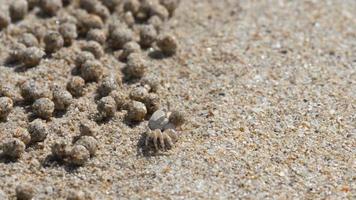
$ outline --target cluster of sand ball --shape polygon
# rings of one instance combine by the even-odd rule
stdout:
[[[157,78],[150,78],[145,75],[148,67],[143,53],[146,49],[155,48],[166,56],[172,56],[178,51],[178,43],[174,36],[161,32],[161,25],[173,16],[174,12],[178,5],[179,0],[81,0],[77,1],[65,0],[13,0],[7,12],[0,12],[0,29],[5,30],[11,23],[15,23],[24,19],[29,11],[36,8],[46,18],[56,17],[63,7],[67,7],[67,15],[61,17],[56,28],[50,30],[40,26],[29,27],[17,40],[10,52],[9,59],[14,62],[19,62],[26,68],[33,68],[40,64],[44,56],[49,57],[64,48],[69,47],[75,43],[81,48],[74,61],[75,69],[78,73],[70,78],[65,87],[51,84],[44,85],[32,79],[22,82],[19,87],[23,101],[31,105],[33,115],[35,119],[29,123],[27,128],[18,128],[12,137],[3,142],[2,148],[3,154],[11,159],[15,160],[21,157],[27,147],[36,143],[44,141],[48,134],[47,122],[56,119],[51,118],[56,111],[65,112],[76,99],[85,95],[85,88],[88,83],[97,83],[98,87],[97,92],[100,98],[97,102],[98,113],[101,119],[109,119],[115,116],[116,111],[127,110],[127,121],[138,123],[150,117],[146,141],[146,146],[153,146],[155,150],[166,150],[171,148],[176,140],[178,135],[175,130],[184,123],[184,115],[179,111],[169,112],[161,109],[160,99],[158,91],[159,85]],[[52,154],[55,158],[64,162],[80,166],[84,164],[95,155],[98,145],[96,138],[96,121],[84,120],[80,124],[80,136],[76,137],[70,144],[63,140],[56,141],[52,148]],[[12,86],[2,84],[0,88],[0,120],[5,123],[18,99]],[[107,69],[100,60],[107,50],[120,61],[126,63],[122,71],[111,73],[105,73]],[[123,80],[128,80],[134,83],[132,90],[128,93],[122,90]]]

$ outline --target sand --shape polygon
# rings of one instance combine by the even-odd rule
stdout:
[[[0,191],[11,199],[15,199],[15,187],[20,183],[31,183],[37,190],[34,199],[65,199],[70,189],[83,191],[96,199],[354,199],[356,192],[356,129],[355,125],[356,97],[356,2],[351,0],[339,1],[291,1],[183,0],[173,18],[164,25],[164,30],[174,34],[179,39],[180,47],[179,53],[171,58],[157,59],[147,58],[150,65],[148,74],[161,76],[162,86],[159,92],[165,107],[183,109],[189,114],[188,121],[182,128],[181,137],[175,148],[170,151],[154,155],[147,155],[142,152],[142,136],[147,126],[147,121],[131,127],[121,121],[126,112],[120,112],[111,120],[99,125],[99,152],[84,167],[74,168],[48,161],[51,144],[59,138],[71,138],[78,134],[78,124],[80,119],[96,113],[95,94],[96,84],[89,85],[85,97],[80,98],[64,116],[57,116],[48,122],[51,132],[44,143],[28,148],[22,158],[16,162],[0,161]],[[62,49],[54,59],[46,59],[38,66],[26,71],[18,71],[16,66],[0,64],[0,80],[15,85],[24,80],[35,77],[39,81],[52,81],[63,86],[71,75],[69,61],[76,50]],[[1,140],[8,137],[14,127],[26,126],[28,122],[28,106],[16,106],[8,121],[0,123]],[[1,32],[0,39],[0,59],[3,63],[13,38]],[[120,69],[122,65],[108,56],[103,59],[111,69]],[[30,14],[25,20],[32,20],[36,17]]]

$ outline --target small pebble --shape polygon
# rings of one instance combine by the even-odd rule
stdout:
[[[36,81],[31,79],[26,81],[20,86],[21,92],[22,97],[26,100],[31,102],[37,99],[42,98],[52,98],[52,93],[49,88],[44,85],[41,85],[36,82]]]
[[[144,120],[145,117],[147,113],[147,110],[144,104],[140,102],[136,101],[132,101],[129,105],[128,110],[128,119],[132,121],[140,121]]]
[[[81,68],[84,63],[88,60],[95,60],[95,58],[93,54],[87,51],[83,51],[79,53],[78,54],[75,60],[75,63],[77,67]]]
[[[47,125],[40,119],[35,119],[35,120],[30,123],[29,122],[28,132],[30,133],[31,137],[31,143],[35,143],[44,141],[46,138],[48,133],[47,129]]]
[[[156,43],[158,47],[165,55],[170,56],[174,55],[177,51],[178,47],[178,43],[176,38],[174,36],[168,35],[162,35],[160,36],[159,36]]]
[[[66,90],[62,89],[58,87],[56,87],[53,91],[53,101],[55,105],[55,109],[58,110],[63,111],[67,109],[71,104],[73,102],[73,98],[71,94],[71,93]]]
[[[35,191],[32,185],[28,184],[21,184],[17,186],[15,190],[16,194],[16,198],[19,200],[30,200],[34,197]]]
[[[75,24],[71,23],[62,23],[59,28],[59,32],[62,36],[64,41],[64,45],[66,46],[70,46],[72,44],[73,40],[75,40],[78,36],[77,32],[77,28]]]
[[[78,76],[73,76],[67,84],[67,88],[70,93],[74,96],[76,97],[80,97],[80,96],[84,95],[85,80],[82,78]]]
[[[150,118],[148,124],[149,128],[152,130],[158,129],[163,130],[163,127],[168,123],[168,119],[166,114],[167,113],[162,110],[158,110],[154,112]]]
[[[81,69],[81,75],[84,80],[88,82],[93,81],[97,82],[98,81],[101,79],[104,70],[101,62],[96,60],[87,60],[83,65]]]
[[[132,89],[129,95],[130,99],[133,100],[141,102],[144,102],[147,96],[148,96],[148,92],[146,88],[142,87],[136,87]]]
[[[3,11],[0,10],[0,32],[3,28],[4,30],[11,22],[11,20],[9,14],[7,12]]]
[[[90,40],[98,42],[100,44],[104,44],[107,38],[106,39],[106,34],[103,30],[99,29],[91,29],[87,34],[87,40]]]
[[[146,62],[142,56],[138,53],[133,53],[129,55],[127,59],[127,65],[125,69],[124,68],[124,72],[128,79],[129,78],[142,78],[146,72],[147,67]]]
[[[103,78],[103,79],[100,86],[99,87],[98,91],[101,96],[105,96],[109,95],[112,91],[117,89],[118,88],[120,83],[121,83],[121,81],[119,77],[114,75],[110,75]],[[118,78],[119,80],[120,82],[118,82]]]
[[[23,63],[26,67],[33,67],[39,65],[42,59],[45,54],[40,48],[33,46],[34,47],[29,47],[24,50],[22,54],[22,58],[21,59]]]
[[[113,97],[114,101],[115,100],[117,107],[118,111],[119,110],[123,109],[124,105],[128,102],[128,98],[123,92],[116,90],[112,91],[109,95],[109,96]]]
[[[74,165],[81,166],[85,164],[89,159],[90,157],[90,153],[88,149],[82,145],[74,145],[74,146],[70,152],[70,160],[68,161]]]
[[[19,42],[23,44],[27,47],[31,47],[35,46],[35,47],[39,45],[37,38],[32,34],[30,33],[25,33],[19,38]]]
[[[13,0],[10,5],[9,9],[11,18],[14,22],[21,20],[27,15],[28,11],[28,2],[25,0]]]
[[[49,16],[55,16],[59,10],[63,7],[62,0],[41,0],[40,5],[41,8],[43,12],[44,13]]]
[[[31,136],[28,131],[27,129],[23,128],[19,127],[21,128],[17,128],[13,134],[13,137],[18,139],[22,141],[25,145],[28,145],[31,141]]]
[[[103,97],[98,103],[97,108],[102,117],[114,117],[117,109],[117,106],[115,100],[110,96],[106,96],[108,97]]]
[[[51,148],[52,155],[56,158],[60,160],[63,160],[68,157],[70,151],[68,142],[67,142],[64,140],[58,140],[60,141],[55,141]]]
[[[81,49],[84,51],[87,51],[91,53],[98,59],[104,55],[104,51],[102,47],[98,42],[94,41],[89,41],[87,42],[83,45]]]
[[[9,138],[11,139],[7,139],[4,141],[2,149],[3,149],[3,155],[8,157],[11,159],[17,159],[21,157],[25,150],[25,145],[21,140],[14,138]]]
[[[110,45],[115,49],[119,49],[123,48],[124,45],[129,42],[133,40],[133,34],[131,30],[123,26],[118,26],[120,27],[116,27],[110,34]]]
[[[91,136],[95,137],[97,133],[97,124],[94,122],[90,120],[86,119],[85,119],[80,122],[79,130],[80,129],[81,136]]]
[[[41,99],[37,99],[32,106],[33,110],[33,113],[37,116],[43,119],[50,119],[54,111],[55,107],[54,103],[51,100],[47,98],[39,98]]]
[[[2,120],[6,121],[8,116],[13,109],[13,102],[11,98],[7,97],[0,97],[0,121]]]
[[[153,25],[145,25],[140,28],[140,45],[144,48],[146,48],[151,47],[151,46],[155,41],[157,37],[157,32]]]
[[[90,136],[81,136],[83,137],[79,137],[81,138],[74,143],[77,145],[81,145],[85,147],[89,151],[90,155],[90,156],[94,156],[98,148],[98,143],[96,139],[94,137]]]
[[[120,56],[120,60],[126,60],[129,55],[133,53],[139,53],[141,51],[141,47],[140,46],[137,42],[132,41],[127,43],[123,46],[123,51],[121,55]]]
[[[53,53],[59,50],[64,46],[64,42],[63,38],[61,34],[57,32],[50,32],[46,34],[44,38],[45,47],[45,51],[48,53]]]

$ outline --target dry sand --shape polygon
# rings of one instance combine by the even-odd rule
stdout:
[[[58,137],[71,138],[78,134],[78,120],[96,112],[94,98],[95,84],[89,85],[87,95],[76,102],[65,115],[56,117],[49,124],[51,133],[44,143],[28,149],[18,162],[0,162],[0,190],[12,200],[15,196],[15,186],[20,183],[30,183],[37,188],[35,199],[65,199],[69,189],[75,189],[90,193],[97,199],[322,199],[356,199],[356,118],[356,1],[294,1],[182,0],[174,17],[164,25],[164,30],[173,33],[179,38],[180,48],[179,54],[171,58],[157,60],[147,57],[150,63],[149,74],[157,74],[163,79],[160,94],[166,106],[179,107],[189,113],[188,123],[183,127],[182,136],[174,149],[166,153],[145,157],[140,148],[140,139],[146,127],[147,121],[131,128],[121,121],[123,113],[118,113],[114,119],[100,125],[99,138],[100,150],[85,166],[75,169],[45,160],[50,153],[50,146]],[[16,66],[0,65],[0,81],[15,84],[23,80],[34,77],[40,81],[51,80],[64,86],[70,75],[71,67],[67,63],[74,51],[62,49],[55,60],[43,60],[41,65],[24,72],[15,70]],[[6,123],[0,122],[1,139],[6,138],[14,127],[27,125],[26,107],[16,106]],[[1,32],[0,41],[0,57],[2,64],[13,39]],[[108,55],[109,68],[121,68],[122,64],[114,62]],[[32,20],[35,16],[29,15],[25,20]]]

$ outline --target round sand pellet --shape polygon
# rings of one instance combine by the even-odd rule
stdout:
[[[18,139],[22,141],[25,145],[28,145],[31,141],[31,136],[27,129],[23,128],[18,128],[14,131],[13,136],[13,137]]]
[[[81,49],[84,51],[87,51],[91,53],[98,59],[104,55],[104,51],[102,47],[98,42],[94,41],[89,41],[87,42],[83,45]]]
[[[108,94],[114,90],[116,90],[119,86],[120,82],[118,82],[118,76],[113,75],[109,75],[104,78],[103,79],[98,89],[99,93],[101,96],[105,96],[110,95]]]
[[[88,119],[85,119],[80,122],[79,130],[80,129],[81,136],[91,136],[95,137],[97,134],[97,124],[95,122]]]
[[[9,8],[10,14],[12,21],[16,22],[17,21],[21,20],[27,15],[28,11],[28,2],[25,0],[16,0],[12,1]]]
[[[58,110],[63,111],[67,109],[71,104],[73,102],[73,98],[71,94],[71,93],[66,90],[62,89],[58,87],[56,87],[53,91],[53,101],[55,105],[55,109]]]
[[[165,20],[168,19],[169,15],[170,15],[169,12],[166,7],[158,3],[153,3],[150,7],[150,15],[153,16],[158,16],[161,20]]]
[[[186,120],[185,113],[181,111],[175,110],[176,111],[172,111],[169,117],[169,122],[171,123],[177,127],[179,127],[184,124]]]
[[[123,26],[119,26],[121,27],[116,27],[110,34],[110,45],[115,49],[119,49],[123,48],[124,45],[129,42],[133,40],[133,34],[131,30]]]
[[[128,110],[128,119],[134,121],[140,121],[144,120],[145,117],[147,113],[147,110],[144,104],[140,102],[136,101],[132,101],[129,105]]]
[[[153,25],[145,25],[140,28],[140,45],[144,48],[146,48],[151,47],[151,46],[155,41],[157,37],[157,32]]]
[[[174,13],[174,12],[177,8],[180,2],[180,0],[160,0],[160,2],[168,11],[171,17]]]
[[[156,111],[160,108],[160,99],[158,95],[154,93],[149,93],[145,98],[143,101],[147,109],[147,112],[150,114],[154,113]]]
[[[11,99],[8,97],[0,97],[0,121],[3,120],[7,120],[8,115],[9,115],[13,108],[13,103],[12,99]]]
[[[0,31],[8,26],[11,22],[11,20],[9,14],[6,12],[1,10],[0,13]]]
[[[22,60],[23,64],[27,67],[33,67],[39,65],[42,59],[45,54],[46,53],[39,48],[34,46],[32,47],[26,48],[23,52],[21,60]]]
[[[41,0],[40,5],[42,12],[49,16],[55,16],[59,10],[63,7],[62,0]]]
[[[123,109],[124,105],[128,102],[128,96],[124,93],[121,91],[116,90],[112,91],[109,95],[109,96],[113,97],[114,101],[115,100],[117,107],[118,111],[119,110]]]
[[[81,145],[85,147],[89,151],[90,155],[90,156],[94,156],[98,148],[98,143],[96,139],[94,137],[90,136],[81,136],[83,137],[79,137],[81,138],[74,143],[77,145]]]
[[[37,99],[32,106],[33,110],[33,113],[37,116],[43,119],[48,119],[53,116],[52,115],[54,111],[55,107],[54,103],[49,99],[47,98],[39,98],[41,99]]]
[[[140,1],[138,0],[127,0],[124,2],[124,6],[123,7],[126,12],[129,11],[135,15],[137,15],[135,14],[139,11],[140,7]]]
[[[95,41],[101,44],[104,44],[107,38],[105,31],[100,29],[91,29],[87,34],[87,40],[90,40]]]
[[[78,97],[82,96],[84,94],[85,80],[82,78],[78,76],[75,76],[74,78],[73,76],[67,84],[67,88],[68,90],[73,96]]]
[[[77,28],[75,24],[71,23],[62,23],[59,28],[59,32],[62,36],[64,41],[64,45],[67,46],[71,45],[73,41],[74,40],[78,37],[77,30]]]
[[[94,55],[90,52],[86,51],[81,51],[83,52],[79,52],[77,56],[76,55],[75,63],[77,67],[81,68],[84,63],[88,60],[95,60],[95,59]]]
[[[109,18],[110,14],[110,13],[109,9],[100,3],[97,3],[94,8],[94,9],[93,13],[97,15],[104,21],[105,21]]]
[[[124,72],[128,79],[129,78],[142,78],[146,72],[147,67],[146,62],[142,56],[138,53],[133,53],[129,55],[127,59],[127,65],[125,69],[124,68]]]
[[[3,144],[2,151],[3,149],[3,155],[8,157],[11,159],[17,159],[21,157],[25,150],[25,145],[21,140],[14,138],[9,138],[11,139],[6,139]]]
[[[68,157],[68,156],[70,152],[69,143],[64,140],[58,140],[60,141],[55,141],[51,148],[52,155],[57,159],[62,160]]]
[[[96,82],[100,80],[103,74],[103,67],[101,62],[97,60],[87,60],[83,65],[81,69],[81,75],[84,80],[90,82],[90,81],[94,81]]]
[[[157,45],[164,54],[168,56],[174,55],[177,51],[178,47],[178,43],[176,38],[174,36],[170,35],[162,35],[158,37],[157,41]]]
[[[47,86],[38,84],[36,81],[31,79],[26,81],[20,86],[21,92],[22,97],[26,100],[30,102],[40,98],[52,98],[52,93],[48,87]]]
[[[122,60],[126,60],[129,55],[133,53],[139,53],[141,51],[141,47],[140,46],[137,42],[132,41],[127,43],[123,46],[123,51],[121,55],[120,54],[120,59]]]
[[[90,157],[90,153],[88,149],[82,145],[74,145],[71,151],[70,152],[70,160],[68,161],[74,165],[82,166],[83,165],[88,161]]]
[[[35,191],[35,190],[32,185],[28,184],[21,184],[17,186],[15,190],[16,194],[16,196],[17,200],[30,200],[34,197]]]
[[[148,92],[146,88],[142,87],[136,87],[132,89],[129,95],[130,99],[133,100],[137,101],[144,102],[144,101],[148,95]]]
[[[103,98],[99,100],[97,107],[98,110],[102,117],[114,117],[117,109],[117,106],[115,100],[110,96],[106,96],[108,97],[103,97]]]
[[[37,39],[33,34],[29,33],[25,33],[19,38],[19,42],[23,44],[28,47],[38,46],[39,44]]]
[[[45,47],[45,51],[48,53],[53,53],[59,50],[64,46],[64,42],[63,38],[61,34],[57,32],[50,32],[46,34],[44,38]]]
[[[41,142],[45,140],[47,136],[48,133],[47,126],[41,119],[36,119],[30,123],[29,122],[28,131],[30,133],[31,137],[31,143]]]
[[[122,1],[120,0],[101,0],[102,4],[108,8],[111,12],[115,11],[116,7],[119,6]]]
[[[148,21],[148,25],[149,24],[155,27],[156,30],[160,30],[161,27],[163,23],[162,19],[156,15],[154,15],[150,17]]]

